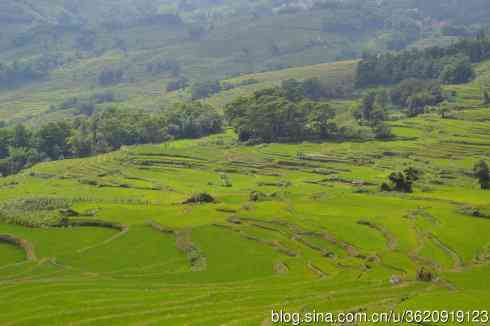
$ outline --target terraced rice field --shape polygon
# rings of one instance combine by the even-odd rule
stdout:
[[[490,237],[490,195],[479,188],[469,171],[477,160],[490,158],[490,108],[459,110],[456,119],[443,119],[430,114],[391,123],[397,139],[387,142],[376,141],[333,143],[272,144],[246,147],[237,145],[232,131],[203,139],[125,148],[117,152],[92,158],[43,163],[18,175],[0,179],[2,225],[0,234],[15,237],[18,242],[0,242],[0,325],[270,325],[271,309],[298,311],[379,311],[413,309],[485,309],[489,307]],[[390,173],[410,166],[423,170],[423,175],[412,194],[380,193],[379,186]],[[195,193],[207,192],[217,199],[215,203],[183,204]],[[417,281],[417,272],[422,266],[436,275],[432,282]],[[479,210],[481,217],[472,216]]]

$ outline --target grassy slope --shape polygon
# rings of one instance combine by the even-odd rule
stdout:
[[[55,74],[59,79],[6,92],[0,92],[0,120],[15,121],[27,121],[37,124],[51,120],[65,117],[71,112],[49,112],[50,105],[62,102],[66,99],[75,96],[86,98],[95,92],[101,92],[108,89],[112,90],[117,94],[124,94],[125,101],[113,104],[123,108],[137,108],[156,109],[165,103],[188,99],[189,95],[186,91],[182,91],[167,93],[165,89],[165,81],[157,78],[136,81],[133,83],[104,88],[99,87],[95,88],[77,79],[65,79],[69,76],[79,76],[95,80],[95,71],[103,66],[104,62],[102,59],[88,59],[83,65],[69,70],[65,69]],[[335,84],[340,81],[348,83],[353,80],[356,61],[347,61],[343,62],[328,63],[241,76],[224,81],[235,84],[245,79],[256,79],[260,83],[247,86],[241,86],[229,91],[224,91],[207,100],[210,104],[221,107],[238,96],[250,94],[256,90],[266,88],[278,84],[282,80],[293,78],[301,79],[314,77],[318,77],[330,84]],[[113,57],[119,58],[122,54],[112,53]]]
[[[480,309],[489,307],[488,265],[490,220],[462,214],[462,208],[471,207],[490,213],[488,193],[480,190],[468,173],[476,160],[488,158],[490,142],[490,107],[459,109],[455,119],[445,120],[430,114],[391,123],[397,139],[389,142],[272,144],[252,147],[237,146],[232,132],[201,139],[125,148],[118,152],[91,158],[40,164],[22,174],[0,180],[1,201],[11,207],[22,198],[41,203],[55,197],[81,213],[95,214],[95,218],[129,225],[129,231],[114,238],[118,231],[100,228],[42,229],[0,224],[0,233],[13,234],[32,242],[39,261],[14,264],[19,258],[15,248],[0,246],[0,262],[3,308],[0,312],[0,323],[11,325],[93,324],[97,325],[168,324],[216,325],[223,323],[242,325],[267,325],[271,308],[312,311],[350,311],[361,309],[372,311],[409,308]],[[425,172],[412,194],[379,193],[378,188],[390,173],[413,165]],[[216,204],[186,205],[180,204],[194,192],[208,191],[219,200]],[[19,222],[47,218],[43,211],[26,209],[6,212],[17,216]],[[476,87],[472,84],[458,86],[460,106],[471,106]],[[420,266],[430,267],[440,279],[433,283],[416,282],[415,274]],[[177,235],[158,232],[146,224],[150,220],[177,231]],[[256,189],[270,195],[266,201],[251,202],[248,195]],[[402,285],[392,285],[389,281],[393,274],[402,277]],[[256,75],[263,83],[273,82],[270,75]],[[358,224],[359,220],[371,221],[376,228]],[[298,160],[297,152],[305,153],[311,160]],[[222,175],[226,175],[233,186],[223,186]],[[197,249],[197,255],[188,253],[189,244]]]
[[[253,79],[258,81],[258,83],[250,85],[238,87],[230,90],[221,92],[206,100],[210,104],[217,107],[221,107],[240,96],[248,96],[258,90],[280,85],[280,82],[289,79],[296,79],[300,80],[317,77],[326,85],[335,85],[339,83],[353,83],[355,75],[355,68],[358,61],[341,61],[339,62],[321,64],[275,71],[262,73],[244,75],[239,77],[226,80],[224,82],[236,84],[248,79]]]
[[[119,16],[136,19],[139,15],[131,15],[131,10],[138,11],[140,6],[127,6],[132,0],[96,1],[80,4],[78,11],[81,16],[88,19],[87,29],[96,31],[93,51],[77,50],[76,43],[82,32],[65,28],[54,28],[53,21],[62,14],[63,1],[47,0],[39,3],[29,0],[23,1],[23,5],[9,0],[4,6],[20,11],[23,17],[40,16],[27,26],[37,27],[28,31],[16,24],[11,28],[27,38],[22,45],[12,46],[13,36],[7,33],[8,25],[0,42],[0,61],[26,60],[41,54],[61,55],[68,61],[63,66],[53,71],[47,79],[12,90],[6,89],[0,90],[0,120],[15,122],[28,121],[35,124],[72,115],[73,112],[48,113],[49,105],[58,104],[72,96],[86,97],[104,90],[96,82],[98,74],[106,68],[118,68],[125,72],[126,78],[122,83],[108,88],[129,99],[116,105],[123,107],[153,109],[167,100],[166,84],[174,78],[164,73],[152,75],[145,70],[147,64],[170,59],[177,60],[182,67],[182,74],[192,81],[230,78],[245,73],[275,70],[281,67],[294,67],[311,65],[359,56],[366,47],[381,51],[386,44],[369,45],[369,40],[375,39],[387,31],[371,30],[355,34],[322,31],[322,21],[333,14],[330,10],[315,10],[260,16],[251,15],[246,9],[231,15],[229,10],[248,5],[245,1],[214,6],[218,14],[211,20],[212,26],[202,39],[192,40],[189,35],[189,27],[195,18],[183,15],[186,25],[164,25],[132,24],[112,30],[96,25],[97,21]],[[117,50],[116,43],[124,43],[126,51]],[[162,1],[161,10],[165,11],[165,4],[169,1]],[[261,1],[268,7],[270,1]],[[351,15],[342,11],[339,15]],[[9,12],[8,17],[16,16]]]

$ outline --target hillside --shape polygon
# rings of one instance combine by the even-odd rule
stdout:
[[[484,0],[0,0],[0,298],[0,326],[93,325],[251,326],[339,324],[489,325],[490,312],[490,5]]]
[[[392,128],[394,139],[378,140],[285,144],[239,145],[232,131],[196,140],[183,140],[154,145],[125,147],[119,151],[90,158],[41,163],[18,175],[1,179],[0,239],[15,239],[0,243],[0,253],[3,308],[0,312],[0,323],[12,325],[88,324],[107,325],[147,324],[198,325],[270,325],[271,309],[295,311],[381,311],[414,309],[467,310],[487,309],[490,304],[488,295],[490,208],[487,192],[480,189],[471,171],[476,161],[489,158],[490,134],[490,106],[475,103],[480,83],[486,83],[489,71],[487,62],[477,66],[478,78],[470,84],[447,87],[458,90],[449,120],[433,112],[386,122]],[[392,172],[405,170],[410,167],[422,172],[411,193],[380,192],[380,186]],[[265,84],[284,78],[281,73],[253,76]],[[421,268],[430,273],[421,277]]]
[[[255,73],[358,58],[365,52],[373,53],[402,49],[409,46],[424,46],[424,42],[446,44],[461,36],[470,35],[486,24],[485,8],[479,0],[461,2],[465,13],[479,14],[469,21],[460,18],[453,2],[442,0],[431,2],[431,6],[419,1],[403,0],[381,2],[353,0],[345,1],[299,1],[295,0],[267,1],[185,1],[163,0],[60,1],[53,0],[33,1],[29,0],[17,1],[8,0],[1,3],[0,37],[0,119],[10,124],[22,122],[38,125],[46,121],[61,119],[72,114],[45,114],[51,105],[57,105],[72,97],[89,97],[100,92],[111,91],[122,99],[115,106],[133,109],[140,107],[150,110],[160,106],[167,100],[166,88],[170,83],[185,79],[190,84],[201,81],[230,79],[245,73]],[[440,17],[440,11],[450,14]]]
[[[115,103],[109,103],[104,106],[116,106],[120,108],[146,108],[150,110],[155,110],[166,103],[190,100],[189,89],[171,92],[166,91],[163,82],[159,80],[137,82],[133,84],[86,90],[75,82],[64,84],[55,82],[41,86],[37,85],[8,92],[0,93],[0,120],[15,122],[26,122],[30,124],[41,124],[49,121],[62,119],[74,115],[73,110],[56,111],[50,110],[51,106],[60,104],[67,99],[75,97],[85,99],[96,94],[109,90],[122,100]],[[347,61],[285,69],[255,74],[249,74],[238,77],[223,80],[222,82],[238,86],[230,90],[225,90],[204,100],[220,108],[238,96],[250,94],[254,91],[276,85],[282,81],[291,78],[304,79],[317,77],[323,80],[328,85],[336,85],[340,83],[353,84],[356,61]],[[240,85],[243,80],[257,80],[258,83],[251,85]]]

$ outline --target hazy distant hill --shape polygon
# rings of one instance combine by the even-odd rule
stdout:
[[[489,21],[487,2],[480,0],[439,0],[435,1],[403,0],[205,0],[84,0],[2,0],[0,4],[0,119],[10,119],[11,115],[4,112],[46,111],[51,104],[57,104],[73,94],[90,94],[101,88],[122,92],[125,97],[133,97],[136,92],[155,103],[163,99],[167,83],[186,79],[190,84],[196,81],[222,79],[242,74],[358,58],[365,52],[397,51],[407,47],[449,43],[458,37],[473,33]]]

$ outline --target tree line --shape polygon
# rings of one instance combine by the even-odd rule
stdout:
[[[352,96],[353,89],[347,85],[337,85],[329,88],[317,78],[312,78],[301,81],[293,79],[283,81],[281,86],[257,91],[252,96],[241,97],[230,103],[224,108],[225,120],[235,129],[240,141],[252,144],[266,142],[292,142],[307,140],[346,139],[365,139],[374,137],[380,139],[392,138],[391,129],[384,124],[384,115],[378,119],[371,115],[367,120],[367,126],[363,127],[358,125],[354,119],[363,120],[362,114],[355,112],[349,111],[352,117],[352,122],[348,127],[336,124],[337,111],[324,100],[331,98],[346,98]],[[373,102],[370,108],[375,111],[375,103]]]
[[[48,77],[50,71],[60,66],[64,63],[64,58],[58,55],[43,55],[39,57],[31,60],[7,62],[0,62],[0,88],[12,88]]]
[[[436,80],[407,79],[390,89],[382,89],[370,90],[365,93],[361,99],[360,107],[356,115],[358,119],[361,119],[370,123],[375,124],[386,119],[387,112],[391,109],[406,109],[408,117],[414,117],[424,112],[426,106],[433,106],[437,105],[445,100],[447,96],[443,91],[441,83]]]
[[[469,81],[476,75],[472,67],[472,63],[477,63],[490,58],[490,37],[481,31],[476,38],[465,38],[445,48],[439,47],[431,47],[423,50],[417,49],[409,50],[398,53],[389,53],[377,55],[368,55],[363,58],[357,67],[356,82],[357,87],[366,87],[380,85],[387,85],[396,84],[406,79],[414,79],[412,78],[438,80],[443,83],[450,84],[464,83]]]
[[[306,100],[299,102],[291,101],[277,94],[276,95],[274,89],[257,92],[254,96],[247,98],[241,98],[228,105],[225,109],[225,117],[237,132],[240,141],[245,141],[257,143],[266,142],[277,142],[298,141],[308,139],[324,139],[328,137],[336,130],[336,126],[332,120],[335,116],[335,110],[328,105],[329,104]]]
[[[79,97],[71,97],[58,104],[54,105],[50,105],[49,111],[57,111],[74,110],[75,114],[82,114],[88,116],[92,115],[95,111],[98,104],[108,103],[112,103],[120,101],[122,99],[113,92],[109,90],[104,92],[96,93],[88,97],[81,98]]]
[[[195,102],[178,104],[156,113],[134,112],[123,110],[109,109],[95,113],[89,117],[81,116],[71,120],[56,122],[51,122],[35,130],[30,129],[23,125],[18,125],[12,128],[0,128],[0,174],[5,176],[15,173],[38,162],[76,157],[84,157],[119,149],[122,146],[149,143],[160,143],[170,139],[189,138],[197,138],[222,131],[222,117],[210,106]]]

